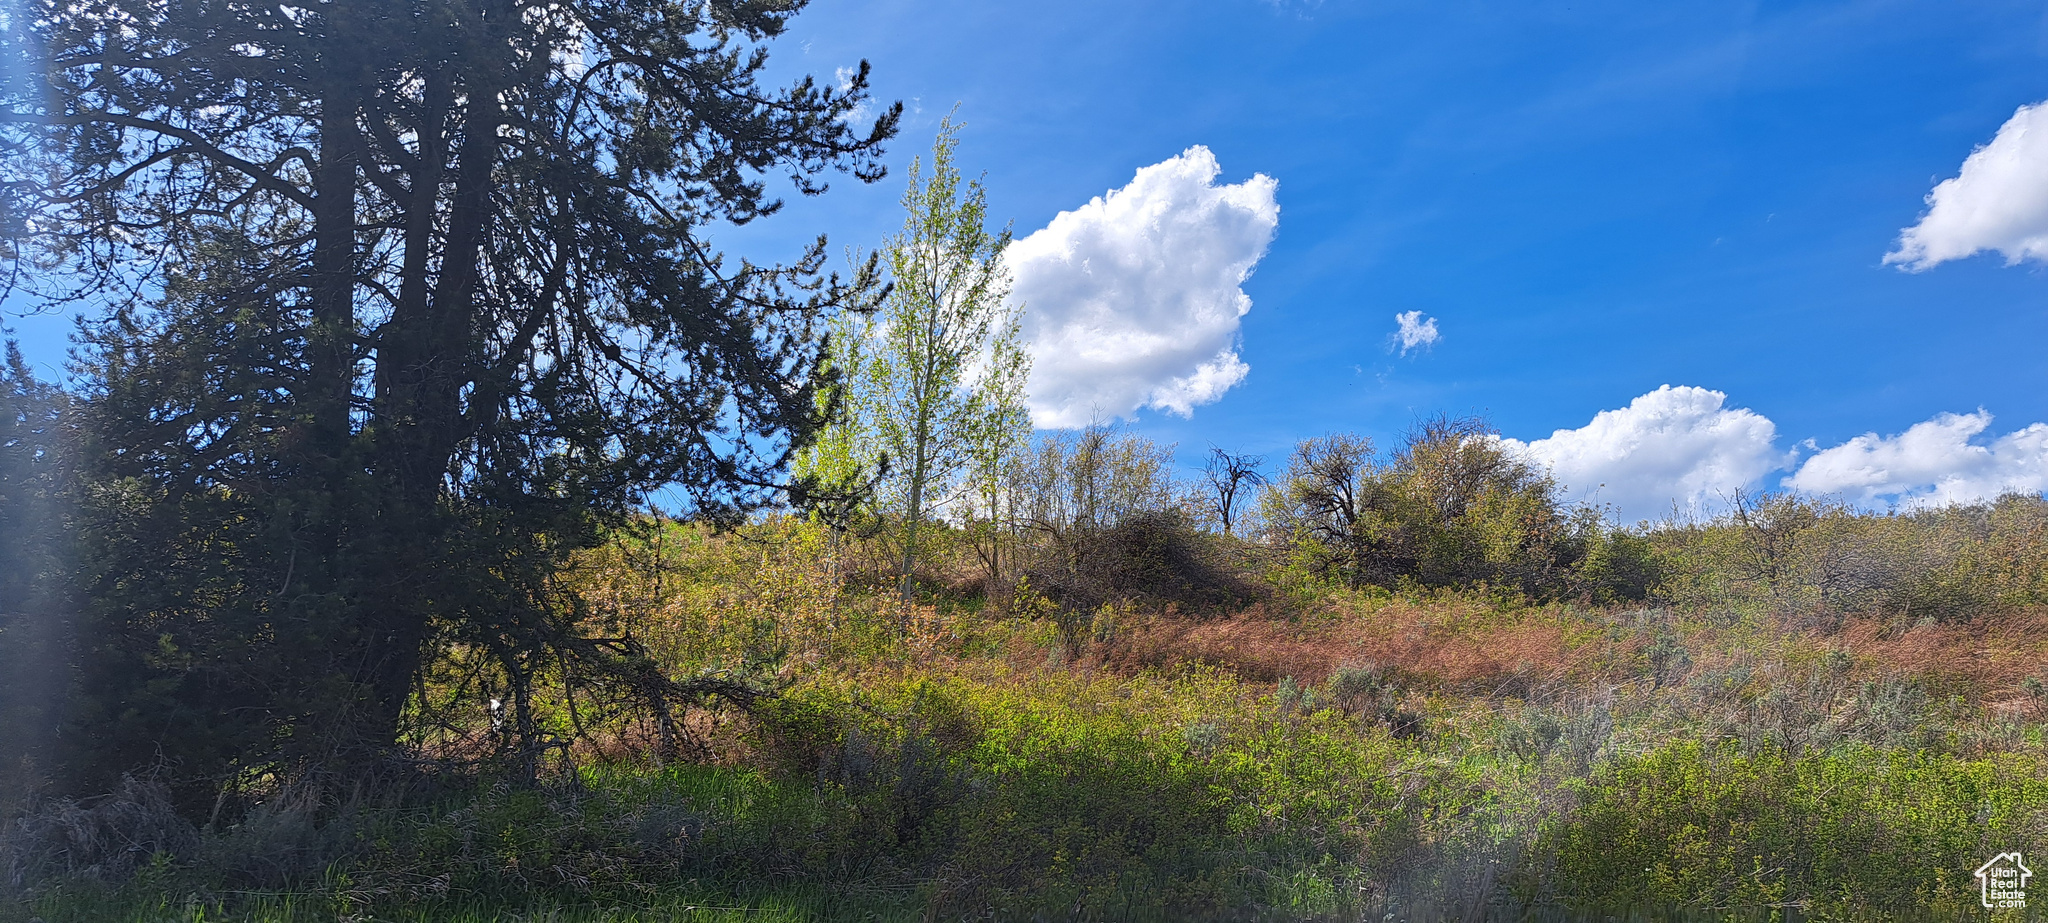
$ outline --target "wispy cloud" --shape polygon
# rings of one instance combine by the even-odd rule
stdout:
[[[1404,356],[1412,350],[1430,348],[1441,339],[1436,318],[1425,316],[1420,310],[1413,310],[1395,315],[1398,328],[1392,338]]]
[[[1006,256],[1014,277],[1012,297],[1025,307],[1025,334],[1034,363],[1028,391],[1035,425],[1060,429],[1084,425],[1099,416],[1129,416],[1144,406],[1186,416],[1194,407],[1215,401],[1249,373],[1238,349],[1240,319],[1253,305],[1241,287],[1272,240],[1278,225],[1277,181],[1260,173],[1238,184],[1216,185],[1221,170],[1210,149],[1198,145],[1169,160],[1140,169],[1129,184],[1055,217],[1048,226],[1012,244]]]
[[[874,112],[872,97],[862,101],[842,117],[841,122],[857,127],[868,121]],[[852,89],[855,79],[859,73],[859,68],[841,65],[835,69],[834,75],[838,89],[842,92]],[[805,49],[808,54],[808,42]]]

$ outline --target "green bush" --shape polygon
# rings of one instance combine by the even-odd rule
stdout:
[[[1824,916],[1855,917],[1964,910],[1976,901],[1972,870],[1992,855],[2013,849],[2032,853],[2048,844],[2048,768],[2032,757],[2009,755],[1972,760],[1926,751],[1882,751],[1857,746],[1793,758],[1776,749],[1745,756],[1733,748],[1687,740],[1615,764],[1591,778],[1574,813],[1545,830],[1537,852],[1554,856],[1543,888],[1581,907],[1675,906],[1699,909],[1797,905]]]
[[[2048,602],[2048,501],[2039,496],[2007,495],[1993,502],[1887,514],[1863,512],[1839,502],[1787,493],[1765,493],[1737,497],[1729,513],[1706,522],[1670,523],[1643,536],[1655,549],[1663,596],[1683,605],[1733,608],[1738,610],[1890,614],[1908,622],[1927,618],[1949,622]]]
[[[790,783],[803,779],[841,792],[859,811],[868,842],[929,884],[931,904],[945,914],[992,907],[1020,913],[1080,906],[1171,918],[1222,914],[1255,905],[1319,912],[1338,910],[1482,796],[1460,770],[1418,763],[1408,746],[1313,698],[1258,696],[1229,679],[1198,673],[1181,678],[1086,679],[1062,675],[926,678],[866,684],[856,701],[845,688],[817,684],[796,691],[772,712],[779,747],[809,756],[779,758]]]
[[[1336,433],[1299,443],[1282,475],[1263,493],[1260,516],[1294,568],[1349,585],[1451,587],[1520,594],[1538,599],[1587,597],[1602,602],[1645,598],[1661,579],[1653,549],[1644,536],[1606,527],[1597,508],[1565,503],[1553,478],[1499,441],[1497,432],[1482,420],[1441,416],[1419,422],[1396,452],[1382,457],[1369,438]]]

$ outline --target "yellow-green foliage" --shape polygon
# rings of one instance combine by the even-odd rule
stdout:
[[[1925,751],[1876,751],[1858,746],[1793,758],[1776,749],[1747,755],[1693,740],[1674,742],[1596,773],[1585,787],[1577,810],[1545,832],[1538,851],[1555,855],[1545,888],[1583,906],[1741,907],[1799,905],[1829,916],[1887,918],[1908,910],[1963,909],[1976,898],[1970,870],[2000,851],[2021,850],[2031,855],[2048,845],[2048,768],[2037,757],[2009,755],[1974,760]]]
[[[1216,672],[1198,671],[1178,676],[1125,678],[997,672],[902,678],[888,683],[820,684],[795,691],[778,706],[766,731],[789,778],[826,779],[862,804],[872,836],[946,869],[948,877],[970,882],[942,896],[962,910],[982,904],[1137,906],[1210,913],[1252,902],[1332,910],[1341,891],[1356,895],[1382,869],[1480,805],[1469,773],[1435,764],[1382,731],[1327,708],[1304,714]]]
[[[595,615],[644,644],[669,675],[738,670],[774,692],[747,710],[693,707],[675,723],[700,746],[653,752],[628,713],[581,706],[582,730],[601,740],[546,765],[538,787],[488,784],[351,823],[355,845],[309,867],[330,871],[296,893],[237,898],[233,877],[198,860],[171,862],[131,893],[164,910],[158,891],[194,890],[205,919],[298,901],[288,918],[512,919],[617,912],[689,920],[692,906],[754,908],[787,919],[1095,918],[1480,919],[1630,905],[1743,918],[1796,907],[1825,918],[1888,918],[1971,909],[1970,870],[1997,851],[2048,849],[2048,708],[2038,618],[2025,613],[1952,625],[1857,617],[1813,621],[1804,609],[1828,541],[1933,541],[1929,536],[1976,536],[1933,572],[2000,588],[1985,599],[2024,599],[2032,507],[2006,502],[1974,520],[1788,513],[1790,542],[1760,558],[1756,537],[1725,523],[1664,535],[1591,528],[1580,577],[1649,583],[1651,550],[1702,595],[1690,606],[1602,606],[1577,595],[1537,605],[1513,585],[1338,588],[1277,554],[1266,561],[1285,583],[1257,612],[1174,613],[1128,598],[1077,612],[1021,585],[1000,613],[938,576],[912,605],[896,593],[880,543],[786,518],[723,535],[676,523],[627,536],[578,560],[571,575]],[[48,920],[153,917],[98,906],[86,887],[32,905]],[[545,730],[568,736],[562,705],[540,705]]]
[[[2048,602],[2048,502],[2038,497],[2011,495],[1993,503],[1887,515],[1863,513],[1839,503],[1784,493],[1740,498],[1733,512],[1708,522],[1670,525],[1647,533],[1666,578],[1661,592],[1682,605],[1764,610],[1828,610],[1950,620]]]
[[[1504,447],[1482,420],[1439,417],[1419,423],[1398,451],[1383,459],[1369,439],[1342,433],[1308,440],[1297,446],[1284,473],[1261,498],[1261,516],[1292,558],[1291,564],[1358,587],[1369,584],[1390,588],[1408,580],[1425,586],[1505,589],[1540,598],[1642,599],[1658,581],[1647,544],[1605,526],[1598,510],[1563,503],[1553,479]]]
[[[822,663],[853,664],[873,659],[895,645],[900,613],[883,612],[884,602],[846,592],[847,575],[859,562],[856,549],[822,525],[795,519],[778,519],[722,535],[692,523],[661,523],[645,533],[626,533],[578,559],[571,577],[592,607],[633,632],[664,666],[675,672],[759,665],[807,669]]]

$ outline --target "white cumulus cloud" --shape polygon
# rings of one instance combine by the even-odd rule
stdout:
[[[1943,413],[1892,437],[1869,433],[1811,456],[1785,483],[1786,487],[1808,492],[1837,495],[1863,503],[1892,502],[1909,508],[1986,501],[2010,491],[2036,493],[2048,488],[2048,424],[2036,423],[1981,445],[1972,441],[1989,427],[1993,416],[1981,410],[1970,414]]]
[[[1414,349],[1431,347],[1441,339],[1435,318],[1426,316],[1418,309],[1394,315],[1398,328],[1394,336],[1403,355]]]
[[[1784,457],[1774,449],[1775,425],[1767,418],[1746,409],[1725,407],[1725,393],[1697,387],[1666,385],[1634,399],[1627,408],[1599,411],[1586,427],[1556,430],[1550,437],[1525,443],[1512,439],[1501,440],[1549,469],[1571,497],[1614,506],[1625,520],[1656,518],[1672,511],[1674,503],[1682,510],[1697,511],[1713,504],[1723,495],[1758,486],[1761,478],[1783,465]]]
[[[1883,261],[1911,271],[1923,271],[1945,261],[1964,258],[1989,249],[2003,253],[2009,265],[2025,259],[2048,260],[2048,103],[2022,107],[2003,125],[1990,143],[1975,150],[1964,162],[1958,176],[1940,182],[1926,198],[1928,209],[1917,224],[1902,231],[1897,247]]]
[[[1272,240],[1278,225],[1277,181],[1260,173],[1239,184],[1216,185],[1220,169],[1210,149],[1197,145],[1164,162],[1141,168],[1129,184],[1056,216],[1047,227],[1011,244],[1006,257],[1013,274],[1012,298],[1024,306],[1024,332],[1034,364],[1027,390],[1035,426],[1057,428],[1083,426],[1097,416],[1128,416],[1145,406],[1188,417],[1194,407],[1215,401],[1249,373],[1238,352],[1240,319],[1252,306],[1241,286]]]

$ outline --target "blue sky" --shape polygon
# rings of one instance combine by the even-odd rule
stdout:
[[[1629,517],[1734,486],[1775,486],[1784,476],[1870,504],[1960,499],[2048,474],[2048,438],[1995,441],[2048,418],[2048,282],[2039,263],[1988,253],[1909,273],[1882,260],[1929,207],[1922,199],[2025,106],[2048,97],[2048,7],[2016,2],[1639,3],[1283,2],[816,2],[773,50],[777,72],[822,75],[869,59],[878,96],[910,107],[891,178],[868,188],[849,179],[763,223],[723,234],[721,244],[761,259],[789,254],[820,230],[839,244],[874,246],[900,222],[901,165],[927,150],[939,118],[958,103],[961,166],[987,173],[992,209],[1024,238],[1069,212],[1200,145],[1213,155],[1219,189],[1264,176],[1276,182],[1277,227],[1241,289],[1252,305],[1231,333],[1243,377],[1184,416],[1150,406],[1131,413],[1135,430],[1194,455],[1212,444],[1281,458],[1299,438],[1343,429],[1390,443],[1419,414],[1483,412],[1507,436],[1536,446],[1580,495],[1620,503]],[[35,360],[59,362],[62,324],[14,321]],[[1397,313],[1435,318],[1440,339],[1403,354],[1394,343]],[[1538,442],[1633,405],[1638,409],[1564,441]],[[1798,466],[1831,448],[1833,464],[1808,476]],[[2047,146],[2018,148],[2019,175]],[[1132,320],[1171,329],[1170,310]],[[1178,278],[1169,264],[1144,279]],[[1118,289],[1136,303],[1158,294]]]

